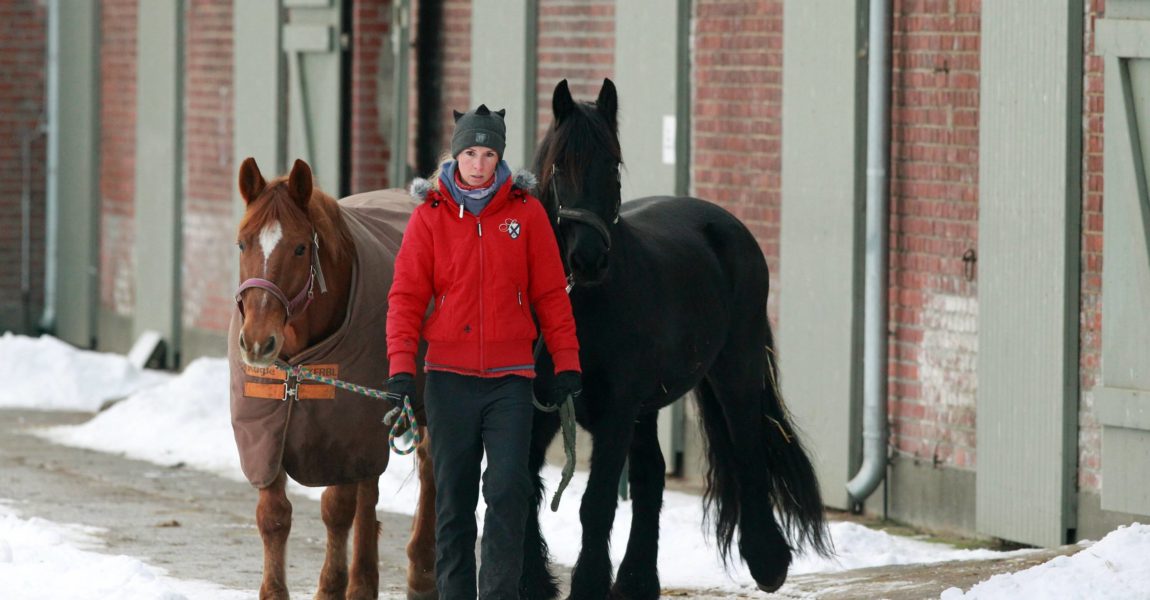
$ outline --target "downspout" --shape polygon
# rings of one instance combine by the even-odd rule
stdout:
[[[53,334],[56,327],[56,290],[58,250],[58,188],[57,175],[59,151],[59,58],[60,0],[50,0],[48,4],[47,58],[46,89],[47,164],[46,175],[47,180],[45,204],[45,243],[44,304],[38,327],[41,332]]]
[[[887,322],[888,188],[889,134],[888,111],[890,92],[888,59],[890,12],[889,0],[871,0],[869,8],[867,152],[866,245],[864,303],[863,461],[859,471],[846,485],[851,505],[857,508],[871,495],[883,478],[887,462],[886,402],[887,380]]]

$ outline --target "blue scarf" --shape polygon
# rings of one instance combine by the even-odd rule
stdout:
[[[457,166],[457,161],[453,159],[442,164],[440,180],[446,190],[472,214],[478,216],[511,175],[511,171],[506,161],[500,160],[496,170],[494,180],[491,186],[470,190],[461,189],[456,182],[455,173]]]

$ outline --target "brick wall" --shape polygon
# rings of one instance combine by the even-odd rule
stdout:
[[[219,275],[229,273],[235,259],[233,246],[236,223],[233,202],[235,179],[233,150],[233,85],[232,2],[228,0],[193,0],[188,4],[186,17],[185,142],[186,177],[185,184],[183,291],[184,310],[182,315],[184,326],[221,333],[226,332],[233,304],[231,299],[236,281]],[[353,12],[351,162],[351,188],[356,192],[387,187],[388,146],[383,134],[382,86],[390,83],[382,79],[384,54],[389,52],[390,2],[358,3]]]
[[[101,308],[122,316],[130,316],[134,305],[134,266],[133,245],[135,132],[136,78],[136,34],[137,0],[104,0],[101,12],[101,94],[100,185],[101,199],[100,256],[100,298]]]
[[[537,131],[539,140],[546,133],[553,119],[552,97],[556,84],[566,78],[571,92],[576,101],[590,101],[596,98],[605,78],[612,78],[615,58],[615,3],[610,0],[540,0],[538,9],[537,72]]]
[[[465,111],[472,108],[470,99],[471,51],[471,0],[444,0],[443,22],[443,32],[442,103],[441,111],[439,115],[441,136],[439,146],[444,151],[448,151],[454,127],[453,110]]]
[[[438,120],[438,134],[434,140],[424,141],[434,147],[436,156],[449,150],[454,125],[453,110],[465,111],[469,108],[470,98],[471,10],[471,0],[442,0],[442,22],[439,32],[441,42],[439,46],[441,65],[439,84],[440,103],[428,112]],[[409,74],[409,165],[415,166],[419,121],[420,117],[419,102],[416,92],[418,77],[418,59],[416,55],[419,2],[428,0],[415,0],[412,4],[412,49]],[[415,172],[414,176],[427,177],[430,172]]]
[[[1104,0],[1089,0],[1085,5],[1084,87],[1083,118],[1083,193],[1080,319],[1080,368],[1079,461],[1078,484],[1082,490],[1096,492],[1101,489],[1101,431],[1094,408],[1093,388],[1100,383],[1101,349],[1102,274],[1103,190],[1103,115],[1104,98],[1103,57],[1094,55],[1094,20],[1104,15]]]
[[[975,465],[975,418],[977,382],[977,270],[963,261],[964,252],[977,247],[979,55],[980,7],[978,0],[929,1],[896,0],[893,5],[892,54],[890,276],[889,402],[892,443],[897,451],[950,468],[973,469]]]
[[[184,237],[182,268],[183,325],[209,331],[226,332],[233,307],[232,295],[235,283],[228,276],[237,257],[234,251],[235,223],[233,200],[236,176],[233,167],[233,61],[232,2],[228,0],[189,0],[185,8],[184,153],[185,163],[183,231]]]
[[[783,4],[781,0],[701,0],[695,2],[692,72],[691,172],[692,194],[724,206],[747,224],[762,245],[771,273],[771,291],[768,307],[772,320],[777,317],[781,169],[781,129]]]
[[[353,7],[353,32],[351,98],[351,139],[350,192],[355,193],[389,187],[387,168],[390,161],[389,140],[384,137],[384,129],[392,109],[381,101],[392,96],[391,81],[384,79],[384,67],[391,53],[390,41],[392,1],[379,0],[371,2],[356,2]]]
[[[43,299],[44,214],[46,136],[38,132],[46,109],[45,101],[46,11],[44,3],[33,0],[11,0],[0,3],[0,331],[11,330],[28,334],[41,314]],[[30,246],[25,249],[22,241],[24,234],[22,198],[28,185]],[[25,306],[22,285],[25,274],[29,277],[29,304]],[[29,171],[25,177],[25,161]]]

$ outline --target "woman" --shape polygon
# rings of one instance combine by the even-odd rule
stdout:
[[[481,458],[488,455],[482,490],[487,503],[478,584],[478,598],[517,598],[523,551],[523,530],[533,491],[527,463],[532,425],[533,342],[537,335],[531,309],[537,314],[542,335],[556,367],[555,392],[546,403],[577,396],[581,390],[578,342],[555,237],[542,204],[528,193],[535,180],[528,174],[513,174],[502,158],[505,146],[505,110],[493,112],[483,105],[465,114],[456,113],[450,156],[432,182],[416,180],[411,191],[425,200],[412,214],[396,261],[394,279],[388,298],[387,340],[390,365],[389,393],[415,398],[416,352],[421,335],[426,341],[426,409],[436,486],[436,587],[441,599],[476,598],[475,541]],[[424,317],[430,301],[435,308],[425,322]]]

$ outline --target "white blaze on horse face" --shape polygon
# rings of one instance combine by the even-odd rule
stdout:
[[[265,226],[261,231],[259,237],[259,242],[264,255],[264,266],[262,275],[265,279],[267,275],[267,267],[269,259],[282,237],[282,228],[279,222],[275,221]]]

